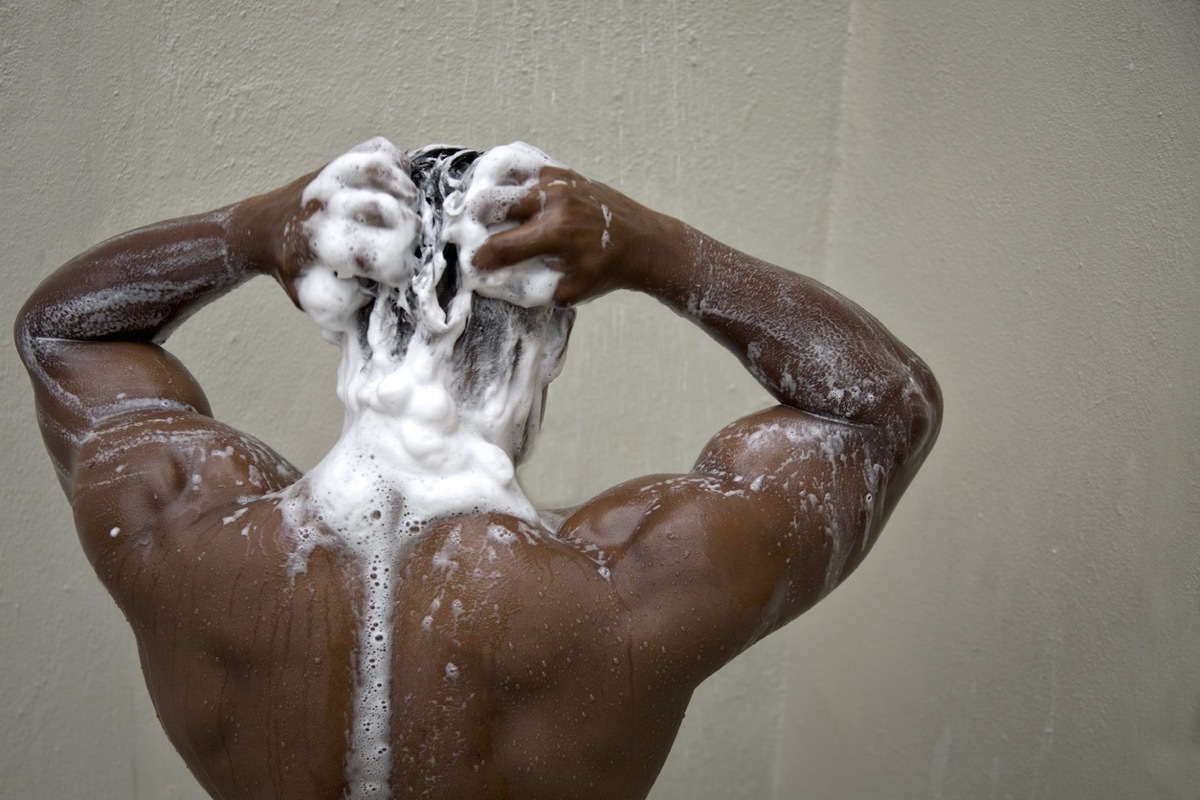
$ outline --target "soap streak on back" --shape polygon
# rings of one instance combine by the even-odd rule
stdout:
[[[523,143],[488,151],[459,179],[435,174],[452,188],[441,207],[412,180],[410,159],[384,140],[376,138],[332,161],[305,190],[304,201],[318,200],[322,208],[308,220],[304,228],[317,259],[296,283],[301,306],[343,353],[336,387],[347,411],[341,438],[310,473],[283,493],[280,506],[295,541],[288,567],[293,577],[304,571],[314,547],[336,545],[352,555],[364,587],[354,660],[354,701],[346,766],[349,799],[392,797],[392,640],[402,552],[435,521],[455,515],[498,512],[537,527],[538,515],[516,482],[513,456],[537,430],[543,386],[554,377],[570,323],[565,312],[540,309],[542,330],[516,330],[515,316],[494,338],[509,345],[486,357],[512,362],[503,369],[477,369],[495,382],[479,387],[457,372],[454,349],[470,318],[474,292],[526,307],[548,303],[559,276],[538,260],[486,276],[473,270],[470,258],[550,160]],[[447,261],[448,243],[458,252],[453,264]],[[447,269],[458,270],[454,280],[442,280]]]

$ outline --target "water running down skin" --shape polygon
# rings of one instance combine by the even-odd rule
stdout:
[[[644,291],[731,350],[781,405],[733,422],[713,437],[689,473],[634,478],[573,509],[529,517],[518,509],[447,514],[395,532],[402,545],[374,552],[370,571],[352,544],[379,521],[403,518],[405,480],[382,471],[373,497],[389,501],[329,527],[307,480],[268,447],[215,420],[196,380],[159,345],[189,315],[257,274],[273,276],[295,301],[314,265],[311,219],[327,210],[306,191],[318,173],[214,212],[164,222],[109,240],[68,263],[38,287],[17,318],[16,342],[34,383],[39,422],[88,557],[136,633],[145,678],[164,729],[199,781],[215,798],[638,798],[646,796],[669,750],[694,687],[741,651],[814,605],[858,566],[935,441],[942,411],[939,390],[926,365],[863,310],[815,281],[759,261],[562,167],[546,166],[505,206],[510,228],[489,237],[472,257],[482,274],[539,258],[560,273],[552,301],[566,308],[615,290]],[[389,660],[379,747],[366,754],[362,726],[364,609],[380,579],[392,586],[377,656]],[[502,450],[517,461],[529,419],[514,419]],[[396,199],[396,186],[371,178],[360,189]]]

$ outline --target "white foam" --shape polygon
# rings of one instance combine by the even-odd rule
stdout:
[[[304,225],[317,263],[341,276],[366,275],[393,286],[404,285],[417,267],[413,247],[421,230],[418,201],[419,191],[408,174],[410,163],[407,156],[382,137],[377,137],[357,146],[333,161],[304,189],[302,204],[319,201],[322,208]]]
[[[488,235],[511,225],[504,217],[551,160],[522,142],[483,153],[443,201],[444,221],[412,181],[409,159],[384,139],[372,139],[331,162],[304,191],[304,201],[317,200],[323,207],[306,222],[305,231],[317,259],[296,283],[300,305],[342,351],[337,388],[346,410],[342,435],[324,460],[283,495],[280,506],[296,535],[291,573],[303,573],[313,547],[337,543],[355,555],[366,589],[359,617],[356,687],[347,771],[350,798],[390,796],[390,638],[397,577],[391,571],[401,548],[431,522],[454,515],[484,511],[506,513],[536,527],[538,515],[516,482],[514,459],[521,444],[537,432],[543,386],[554,377],[569,323],[545,311],[549,335],[540,340],[512,329],[495,333],[512,341],[494,357],[505,367],[485,370],[491,383],[480,386],[475,375],[458,375],[451,355],[472,311],[472,292],[529,308],[550,303],[559,275],[539,260],[484,275],[470,261]],[[455,296],[439,304],[436,290],[448,266],[444,253],[447,242],[456,245],[459,254]],[[447,678],[457,677],[457,667],[447,664]],[[518,342],[522,358],[513,357]]]
[[[561,275],[541,258],[536,258],[494,271],[482,272],[474,269],[473,258],[488,236],[514,227],[517,223],[507,220],[509,210],[537,181],[544,166],[562,166],[536,148],[523,142],[491,149],[480,156],[471,167],[464,190],[448,196],[444,202],[446,239],[458,246],[459,258],[469,266],[467,273],[471,288],[479,294],[527,307],[551,304]]]

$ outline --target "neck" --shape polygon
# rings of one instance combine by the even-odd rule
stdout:
[[[510,190],[515,174],[523,185],[534,181],[548,158],[525,144],[493,149],[473,163],[471,177],[442,201],[401,176],[400,215],[386,237],[344,220],[335,196],[357,177],[363,159],[392,146],[372,141],[330,164],[305,190],[305,200],[321,200],[321,210],[304,223],[317,259],[297,282],[298,301],[342,352],[337,391],[346,408],[342,437],[299,486],[328,532],[355,532],[386,524],[391,531],[419,530],[433,519],[481,511],[504,512],[535,523],[537,514],[515,481],[514,455],[527,447],[540,419],[542,388],[554,376],[573,315],[544,308],[516,309],[548,303],[559,275],[538,261],[483,276],[470,267],[472,254],[487,237],[499,190]],[[464,352],[470,355],[455,360],[453,350],[473,317]],[[475,290],[491,299],[481,305],[473,301]],[[459,256],[446,261],[450,242]]]
[[[418,530],[432,520],[460,514],[485,511],[504,512],[533,523],[537,514],[515,480],[514,456],[489,438],[455,396],[455,377],[445,350],[453,345],[449,338],[427,339],[415,334],[399,362],[379,342],[365,353],[354,337],[345,336],[337,391],[347,408],[342,435],[324,459],[306,476],[307,490],[326,521],[334,530],[359,531],[366,519],[388,519],[392,531]]]

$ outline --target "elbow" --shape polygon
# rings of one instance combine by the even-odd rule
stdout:
[[[57,314],[55,305],[46,299],[42,285],[25,302],[17,314],[12,328],[13,342],[23,363],[27,370],[34,371],[39,369],[39,363],[45,356],[45,343],[64,338],[56,324],[61,318],[61,312]]]
[[[26,300],[16,315],[12,329],[14,343],[23,362],[27,369],[34,369],[38,361],[44,354],[43,344],[53,341],[75,338],[71,334],[72,325],[79,316],[79,308],[64,300],[62,291],[56,288],[61,282],[61,269],[44,280]]]
[[[941,427],[943,414],[943,395],[939,384],[929,367],[920,358],[914,358],[906,391],[905,403],[908,420],[908,460],[917,464],[922,462],[935,444]]]
[[[35,349],[34,345],[39,334],[38,315],[34,298],[30,298],[22,307],[16,317],[13,327],[13,341],[20,357],[26,368],[30,367],[35,357]]]
[[[896,388],[888,404],[888,420],[881,428],[889,455],[890,467],[882,515],[875,526],[876,535],[928,456],[937,440],[942,422],[943,398],[940,386],[927,365],[914,356],[909,364],[909,378]]]

